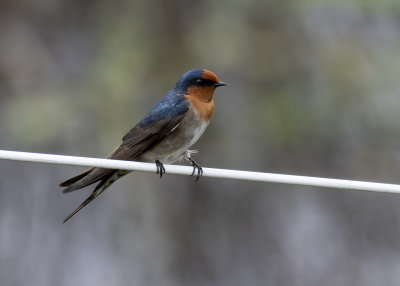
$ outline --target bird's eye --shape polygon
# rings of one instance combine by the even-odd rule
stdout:
[[[197,79],[196,82],[196,84],[201,85],[203,84],[203,80],[201,79]]]

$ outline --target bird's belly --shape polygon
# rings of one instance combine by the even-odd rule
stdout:
[[[172,133],[152,148],[148,150],[142,155],[138,159],[142,161],[153,162],[156,160],[158,160],[163,163],[173,163],[182,158],[184,152],[198,140],[207,127],[208,123],[194,114],[187,114],[177,127],[171,132]]]

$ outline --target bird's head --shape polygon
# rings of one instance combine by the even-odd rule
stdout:
[[[175,88],[180,92],[197,97],[200,99],[208,100],[208,101],[212,100],[213,93],[216,88],[220,86],[226,86],[226,84],[218,79],[218,78],[213,72],[203,69],[194,69],[184,73],[177,83]]]

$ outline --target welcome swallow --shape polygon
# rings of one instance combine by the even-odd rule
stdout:
[[[108,159],[140,161],[145,162],[156,162],[157,172],[161,177],[165,171],[163,163],[170,164],[184,158],[193,165],[193,176],[197,170],[196,182],[202,174],[202,168],[190,156],[193,151],[188,150],[201,136],[210,122],[214,109],[213,93],[217,87],[226,85],[212,72],[204,69],[193,69],[182,75],[173,89],[166,93],[147,115],[123,137],[121,145],[107,157]],[[64,223],[103,192],[118,179],[132,171],[100,168],[93,167],[78,175],[63,182],[59,186],[65,188],[62,193],[68,193],[85,187],[94,183],[99,182],[89,197],[63,221]]]

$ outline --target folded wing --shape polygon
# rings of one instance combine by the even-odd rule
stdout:
[[[137,125],[130,130],[123,138],[123,143],[117,148],[107,157],[108,159],[123,160],[134,160],[141,155],[147,150],[151,148],[170,134],[173,130],[181,121],[184,116],[184,113],[173,117],[149,123],[145,126]],[[107,177],[117,170],[112,169],[98,168],[90,168],[82,173],[59,184],[60,187],[67,187],[63,191],[63,193],[71,192],[85,187],[101,180],[106,177]]]

